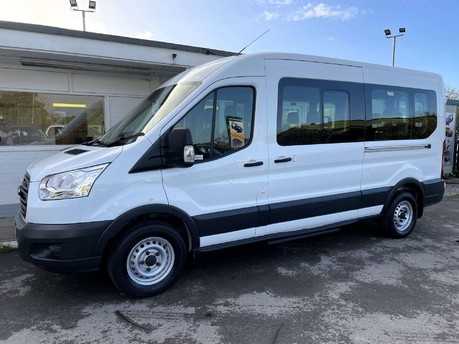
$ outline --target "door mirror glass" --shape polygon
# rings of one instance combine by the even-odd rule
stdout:
[[[187,164],[194,164],[195,160],[195,156],[194,147],[193,145],[186,145],[184,148],[184,163]]]

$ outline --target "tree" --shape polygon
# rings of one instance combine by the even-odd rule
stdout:
[[[456,88],[446,85],[445,88],[445,94],[448,99],[453,100],[459,100],[459,90],[456,89]]]

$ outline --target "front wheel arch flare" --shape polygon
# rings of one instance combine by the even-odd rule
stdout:
[[[197,226],[189,215],[177,208],[166,205],[158,204],[153,205],[147,205],[132,209],[125,213],[119,216],[108,226],[100,237],[94,249],[94,256],[103,256],[112,241],[119,235],[128,228],[134,225],[138,222],[150,218],[160,218],[162,217],[167,220],[180,222],[184,228],[188,237],[186,241],[189,250],[193,250],[199,248],[200,242]]]

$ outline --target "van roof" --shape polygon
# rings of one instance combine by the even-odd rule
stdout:
[[[378,72],[375,74],[386,73],[394,75],[398,73],[402,73],[406,75],[435,79],[442,82],[441,78],[438,74],[390,66],[380,65],[362,62],[334,58],[300,54],[288,53],[254,53],[256,54],[240,55],[223,58],[195,67],[171,79],[167,84],[174,84],[178,82],[190,82],[203,81],[208,78],[214,76],[219,79],[222,75],[228,78],[242,76],[252,77],[261,76],[265,76],[265,66],[264,61],[268,60],[291,61],[298,61],[339,65],[356,67],[365,69],[368,72]]]

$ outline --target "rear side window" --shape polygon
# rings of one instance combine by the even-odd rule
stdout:
[[[197,161],[203,161],[220,157],[244,148],[249,145],[252,138],[252,132],[254,115],[255,93],[253,87],[243,86],[236,86],[216,89],[205,97],[184,116],[173,128],[185,128],[190,129],[191,133]]]
[[[413,94],[413,98],[414,110],[412,122],[412,130],[411,137],[414,139],[421,139],[429,137],[435,130],[437,125],[436,102],[436,96],[435,92],[431,91],[419,90],[414,90]]]
[[[433,91],[377,85],[366,85],[367,103],[367,140],[381,141],[386,140],[395,140],[418,139],[426,138],[432,134],[436,127],[436,97]]]
[[[400,90],[377,88],[371,90],[371,114],[369,118],[371,122],[371,131],[373,131],[375,140],[393,140],[410,139],[410,115],[408,92]]]

